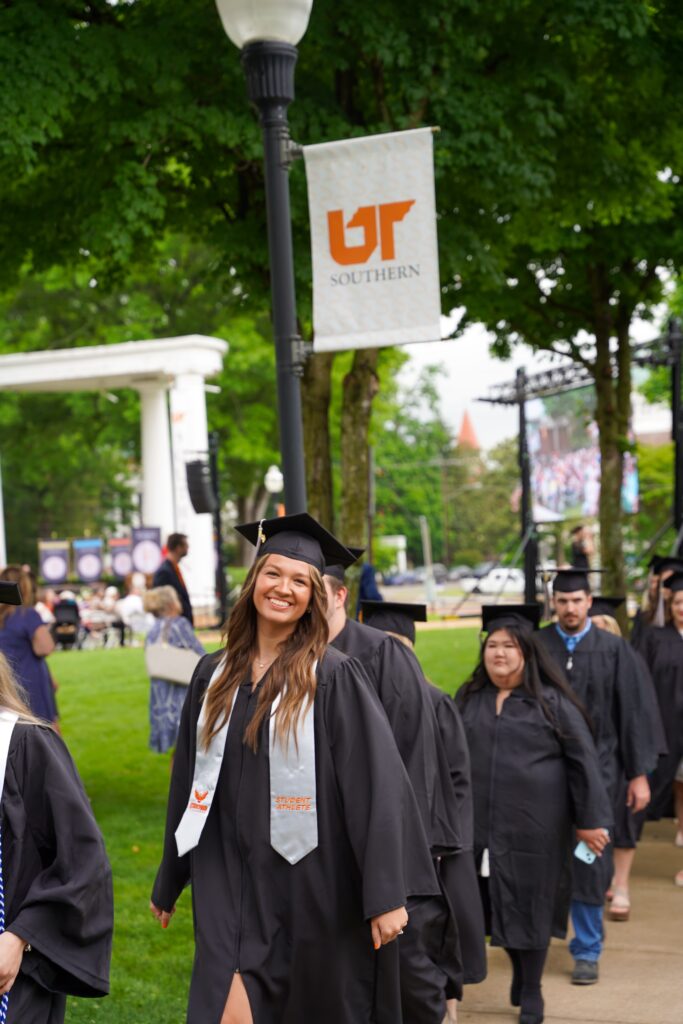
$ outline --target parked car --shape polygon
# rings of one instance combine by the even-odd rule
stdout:
[[[478,580],[477,589],[479,593],[487,595],[506,594],[520,594],[524,592],[525,582],[524,572],[520,569],[499,567],[492,570]]]
[[[432,567],[434,580],[438,583],[442,583],[446,581],[448,576],[448,571],[445,565],[441,563],[433,563]],[[420,566],[415,569],[413,574],[417,582],[425,582],[427,575],[427,570],[425,566]]]
[[[396,586],[413,584],[421,582],[417,578],[415,573],[411,571],[406,571],[404,572],[394,572],[383,575],[383,584],[386,586]]]
[[[447,581],[455,582],[467,577],[472,577],[472,569],[468,566],[462,565],[460,566],[455,566],[448,570],[447,577]]]

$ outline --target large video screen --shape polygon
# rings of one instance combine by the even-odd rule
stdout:
[[[593,387],[585,387],[559,395],[527,402],[526,409],[533,496],[536,505],[569,519],[590,519],[598,516],[601,472],[598,428],[595,419],[595,393]],[[622,489],[622,506],[626,513],[638,512],[638,477],[637,462],[634,454],[626,453]]]

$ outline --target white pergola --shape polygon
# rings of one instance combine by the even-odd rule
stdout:
[[[108,393],[124,388],[136,389],[141,395],[142,483],[142,517],[144,526],[160,526],[163,540],[171,531],[188,534],[190,551],[183,563],[183,571],[193,603],[201,608],[213,605],[215,590],[215,558],[211,515],[194,513],[187,490],[185,463],[207,452],[208,444],[205,380],[219,373],[229,346],[224,340],[197,335],[173,338],[15,354],[0,356],[0,391],[54,392],[88,390]]]

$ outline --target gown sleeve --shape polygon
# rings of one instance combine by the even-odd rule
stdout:
[[[24,956],[22,970],[46,989],[76,996],[103,996],[109,991],[109,970],[113,925],[113,898],[111,872],[104,843],[77,771],[64,743],[52,730],[33,725],[17,726],[22,732],[15,756],[8,761],[6,789],[13,773],[12,788],[20,796],[27,826],[40,868],[25,879],[28,851],[24,840],[24,855],[17,864],[7,863],[7,872],[18,875],[19,884],[7,918],[7,929],[31,944],[32,952]],[[9,877],[6,884],[16,888],[17,879]]]
[[[473,809],[470,756],[466,735],[460,712],[453,698],[445,695],[435,706],[437,722],[447,755],[451,781],[455,798],[463,848],[469,850],[473,849]]]
[[[348,838],[361,874],[363,915],[367,920],[406,904],[408,897],[438,895],[440,891],[413,792],[386,717],[377,702],[368,691],[368,682],[359,663],[348,658],[336,667],[324,686],[324,717]]]
[[[208,679],[213,668],[213,656],[207,656],[199,662],[192,678],[181,714],[168,798],[163,854],[154,885],[151,899],[155,906],[167,912],[171,911],[182,891],[190,883],[190,852],[178,857],[175,834],[188,802],[194,771],[196,744],[196,730],[202,695],[208,684]]]
[[[648,694],[648,681],[637,660],[635,652],[625,642],[620,644],[616,669],[616,727],[619,738],[619,748],[625,776],[629,780],[653,771],[657,764],[658,756],[655,739],[655,732],[651,712],[651,704]]]
[[[578,829],[612,828],[614,816],[612,805],[601,774],[596,746],[587,724],[578,708],[563,695],[557,693],[558,737],[563,749],[567,770],[567,775],[573,810],[573,822]]]

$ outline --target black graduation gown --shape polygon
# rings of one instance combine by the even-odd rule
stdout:
[[[627,806],[628,782],[623,772],[618,783],[614,837],[614,848],[635,848],[641,836],[644,823],[651,814],[649,807],[635,813]],[[647,719],[650,725],[653,745],[658,757],[658,768],[662,758],[666,759],[668,754],[668,744],[652,676],[643,656],[636,649],[635,656],[642,673],[647,682],[646,690],[647,704]],[[655,782],[651,776],[650,783],[654,793]]]
[[[96,997],[108,994],[113,920],[113,904],[111,872],[101,835],[75,766],[62,740],[51,729],[17,722],[11,738],[1,808],[6,928],[29,942],[33,950],[24,954],[20,972],[10,993],[7,1024],[63,1024],[67,995]]]
[[[644,654],[652,673],[655,690],[663,724],[668,751],[665,757],[660,759],[651,779],[652,799],[648,812],[648,818],[655,819],[674,816],[673,796],[673,783],[677,767],[683,755],[683,638],[672,624],[661,628],[653,628],[648,633]]]
[[[602,780],[595,746],[587,725],[578,709],[556,689],[545,686],[543,691],[558,727],[554,729],[537,701],[519,687],[504,701],[500,715],[496,715],[497,689],[489,682],[465,699],[459,693],[457,698],[470,748],[474,805],[474,851],[478,865],[486,848],[490,854],[490,930],[491,944],[520,949],[546,948],[552,936],[565,937],[570,894],[563,882],[572,844],[572,823],[584,829],[611,825],[612,805]]]
[[[405,644],[384,632],[348,618],[344,628],[332,642],[332,646],[357,659],[362,665],[384,709],[416,797],[433,857],[447,856],[463,848],[456,803],[453,797],[448,761],[440,737],[428,685],[416,656]],[[444,886],[443,900],[408,908],[412,922],[409,936],[400,946],[402,1003],[404,1019],[412,1024],[440,1024],[445,1012],[444,995],[460,994],[462,973],[456,916]]]
[[[381,631],[348,618],[345,627],[332,642],[331,646],[360,661],[377,694],[389,720],[393,734],[414,791],[433,855],[449,854],[462,848],[463,844],[456,805],[453,801],[449,765],[440,740],[429,688],[415,654],[397,639]]]
[[[372,917],[406,904],[410,897],[435,897],[439,889],[413,794],[384,715],[357,663],[328,648],[318,667],[314,712],[319,846],[293,867],[270,846],[270,789],[267,722],[263,726],[257,754],[243,744],[243,735],[258,698],[249,681],[240,687],[233,710],[216,794],[197,848],[178,858],[174,834],[186,806],[194,771],[197,723],[201,700],[218,657],[209,654],[197,666],[183,710],[171,782],[163,858],[151,896],[156,906],[170,911],[184,886],[192,882],[196,951],[189,997],[188,1024],[219,1024],[235,969],[241,970],[255,1024],[401,1024],[397,941],[374,953],[369,922]]]
[[[626,640],[593,626],[579,642],[570,657],[563,640],[554,626],[550,625],[538,632],[538,638],[564,672],[574,691],[586,709],[593,725],[602,776],[612,801],[612,822],[616,819],[619,783],[622,774],[628,779],[649,773],[654,769],[657,759],[648,707],[647,682],[634,652]],[[572,862],[572,895],[575,900],[601,906],[612,876],[612,843],[602,857],[589,866],[574,858]]]
[[[439,868],[444,887],[449,896],[457,923],[460,942],[463,984],[475,984],[484,980],[487,974],[484,914],[480,896],[473,850],[474,826],[470,758],[466,735],[460,713],[453,699],[431,683],[429,690],[435,710],[439,733],[447,755],[458,815],[463,846],[461,851],[440,859]]]

